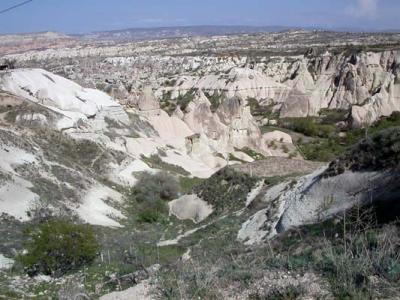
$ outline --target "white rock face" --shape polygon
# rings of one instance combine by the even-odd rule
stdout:
[[[153,296],[152,295],[152,291],[151,284],[149,280],[145,280],[135,286],[123,291],[110,293],[100,297],[100,300],[131,300],[135,299],[139,300],[152,300],[157,299]]]
[[[217,75],[211,74],[198,78],[185,76],[179,79],[180,85],[176,87],[163,89],[163,91],[172,91],[172,98],[177,97],[181,94],[193,89],[199,89],[205,91],[212,91],[225,92],[228,98],[233,97],[238,94],[244,99],[250,98],[263,99],[277,99],[278,102],[283,99],[290,90],[284,85],[274,81],[263,73],[253,69],[247,68],[233,67],[228,74],[219,74]]]
[[[170,213],[176,217],[181,220],[191,220],[195,223],[201,222],[207,218],[213,211],[213,207],[203,200],[196,195],[185,195],[181,197],[168,203]]]
[[[17,115],[16,120],[16,122],[21,124],[22,125],[26,124],[39,126],[42,127],[48,125],[48,121],[46,116],[42,114],[38,113],[33,113],[31,114]]]
[[[119,121],[127,123],[128,119],[121,106],[108,95],[97,90],[83,88],[77,84],[69,80],[41,69],[18,69],[5,73],[0,73],[0,88],[5,91],[9,92],[51,109],[64,117],[58,123],[58,128],[62,129],[76,126],[79,120],[86,121],[90,118],[104,120],[104,115],[111,119],[117,117]]]
[[[244,223],[239,231],[237,236],[238,240],[242,242],[247,245],[258,244],[262,242],[269,231],[262,229],[262,228],[267,221],[267,210],[265,209],[259,211],[255,214],[247,221]]]
[[[146,86],[143,91],[141,96],[139,97],[138,106],[139,110],[144,111],[154,110],[158,110],[160,107],[159,103],[155,98],[153,94],[152,87],[150,86]]]
[[[18,166],[30,164],[34,164],[38,161],[33,154],[18,148],[9,146],[1,143],[0,140],[0,174],[2,175],[0,181],[0,213],[6,213],[13,216],[21,221],[25,221],[29,219],[27,213],[33,204],[37,203],[39,197],[29,189],[34,186],[30,182],[20,177],[14,169]],[[8,174],[4,179],[3,174]]]
[[[115,219],[122,219],[126,217],[121,214],[121,212],[110,206],[104,202],[108,199],[112,199],[113,201],[117,201],[121,203],[122,199],[122,195],[115,191],[110,188],[103,186],[99,184],[91,188],[84,197],[83,201],[76,209],[79,216],[86,222],[90,224],[102,226],[115,227],[122,227]],[[110,218],[111,215],[114,218]]]
[[[295,182],[286,182],[273,187],[265,193],[263,200],[268,207],[258,212],[242,225],[242,227],[238,234],[238,239],[248,244],[260,243],[266,239],[274,237],[277,234],[298,226],[320,222],[334,215],[342,212],[356,205],[361,205],[371,201],[371,195],[380,195],[378,200],[382,201],[388,197],[393,197],[394,193],[398,192],[399,187],[392,182],[398,182],[400,174],[395,172],[355,172],[347,171],[342,174],[332,177],[323,178],[321,175],[325,169],[320,169],[312,174],[302,177]]]
[[[170,91],[172,99],[185,94],[189,91],[196,90],[206,91],[211,94],[215,93],[224,94],[227,98],[238,97],[244,101],[250,98],[254,98],[260,102],[264,100],[271,100],[275,103],[281,117],[297,117],[316,116],[322,108],[351,110],[351,114],[355,128],[371,123],[381,116],[388,116],[394,111],[400,111],[400,51],[395,50],[378,52],[363,52],[351,55],[327,53],[315,55],[304,55],[285,58],[278,57],[255,64],[250,68],[240,60],[234,62],[228,59],[223,59],[219,62],[215,62],[212,69],[209,65],[204,69],[205,75],[176,76],[177,85],[170,87],[159,87],[158,96]],[[205,59],[196,57],[191,59]]]
[[[292,139],[290,135],[281,131],[275,130],[271,132],[269,132],[264,134],[263,137],[267,142],[273,141],[291,144],[293,143]]]
[[[289,64],[283,61],[277,66],[281,74],[279,79],[292,89],[282,106],[281,117],[303,117],[309,115],[316,115],[321,108],[330,108],[351,109],[354,126],[358,127],[372,122],[381,116],[388,116],[394,111],[400,110],[400,93],[398,72],[395,66],[399,66],[399,51],[386,51],[377,53],[371,52],[363,52],[349,56],[342,54],[336,55],[329,53],[314,57],[301,57],[293,64]],[[275,77],[277,70],[270,64],[268,74]]]
[[[1,254],[0,255],[0,270],[7,270],[11,268],[12,268],[13,264],[14,264],[14,260],[8,258]]]

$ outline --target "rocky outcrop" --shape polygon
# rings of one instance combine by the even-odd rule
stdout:
[[[96,127],[104,127],[104,116],[126,124],[129,122],[128,117],[120,104],[119,104],[106,94],[97,90],[91,89],[86,89],[71,81],[41,69],[17,69],[7,72],[0,73],[0,88],[5,91],[26,99],[53,111],[61,116],[56,125],[58,129],[66,129],[80,126],[78,122],[83,122],[90,126],[91,121],[96,122]],[[102,124],[99,125],[99,120]]]
[[[380,133],[373,137],[367,142],[362,142],[347,154],[331,164],[328,168],[322,168],[309,175],[293,180],[279,184],[269,189],[263,196],[264,209],[260,210],[244,223],[238,234],[238,239],[248,244],[259,243],[266,239],[271,238],[294,227],[323,221],[333,216],[342,214],[355,206],[362,207],[368,205],[378,206],[386,210],[385,218],[392,216],[397,217],[400,212],[396,203],[400,194],[400,167],[398,158],[400,151],[397,146],[399,142],[399,128],[394,128]],[[377,151],[385,153],[386,154],[374,155]]]
[[[225,96],[225,101],[236,97],[244,101],[251,98],[260,101],[269,100],[276,104],[274,110],[279,112],[280,117],[298,117],[315,116],[323,109],[341,109],[350,110],[354,127],[360,127],[371,123],[382,116],[388,116],[394,111],[400,111],[400,83],[399,76],[400,52],[396,50],[376,52],[355,51],[335,53],[327,52],[319,54],[314,51],[302,56],[275,58],[267,62],[256,63],[251,66],[242,65],[231,68],[229,72],[223,73],[224,67],[220,66],[220,72],[198,76],[184,76],[176,78],[176,84],[171,87],[160,87],[157,93],[161,94],[170,93],[172,99],[176,98],[194,90],[206,91],[212,95],[216,93]]]
[[[303,117],[309,115],[315,115],[323,108],[333,109],[337,108],[350,110],[354,126],[359,127],[373,122],[381,116],[388,116],[394,111],[400,110],[400,100],[398,76],[395,71],[400,59],[400,51],[366,52],[361,52],[333,54],[328,52],[322,55],[308,56],[297,59],[293,64],[281,63],[281,69],[286,70],[286,75],[279,78],[288,86],[293,89],[285,100],[281,110],[281,117]],[[269,73],[272,77],[274,74]]]
[[[143,90],[141,95],[139,96],[138,105],[139,110],[144,111],[154,110],[158,110],[160,107],[159,102],[155,99],[153,94],[152,87],[150,86],[146,86]]]

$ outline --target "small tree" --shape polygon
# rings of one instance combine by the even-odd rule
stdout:
[[[130,191],[129,200],[129,204],[136,209],[139,208],[139,220],[141,221],[150,223],[158,221],[161,214],[166,211],[166,206],[165,202],[172,200],[178,197],[179,188],[179,184],[176,178],[165,172],[153,174],[145,172],[146,173],[141,174],[137,183]]]
[[[25,231],[30,241],[26,244],[27,254],[20,256],[19,258],[29,275],[34,275],[40,273],[55,276],[60,276],[71,270],[75,270],[84,265],[92,262],[96,257],[99,250],[99,245],[96,239],[92,228],[88,225],[75,224],[66,219],[59,219],[53,218],[39,225],[37,229]]]

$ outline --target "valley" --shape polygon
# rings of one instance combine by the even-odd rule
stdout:
[[[77,35],[48,33],[0,36],[0,124],[0,299],[396,299],[400,294],[400,233],[398,225],[400,185],[400,33],[355,33],[296,29],[284,30],[256,28],[190,28],[116,31]]]

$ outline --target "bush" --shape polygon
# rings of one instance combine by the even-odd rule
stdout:
[[[137,183],[131,190],[129,196],[128,201],[131,206],[136,209],[139,209],[138,221],[142,222],[151,223],[157,222],[166,210],[165,202],[172,200],[178,197],[179,188],[179,184],[176,178],[165,172],[153,174],[145,172],[146,173],[141,174]]]
[[[60,276],[69,271],[78,269],[84,265],[92,262],[96,257],[99,250],[99,245],[96,239],[92,228],[88,225],[75,224],[68,220],[64,219],[51,219],[41,224],[34,230],[28,229],[26,233],[30,239],[26,246],[27,254],[20,256],[19,259],[29,275],[34,275],[40,273],[47,275]]]
[[[400,167],[400,127],[393,127],[395,128],[385,129],[378,132],[363,140],[349,150],[336,160],[331,163],[325,174],[327,176],[334,176],[344,172],[345,170],[349,169],[353,171],[376,171]]]
[[[280,125],[286,128],[303,134],[307,136],[314,137],[318,137],[327,138],[332,136],[335,132],[335,126],[330,124],[321,124],[317,118],[309,117],[303,118],[290,118],[284,119],[280,121]]]
[[[236,209],[243,206],[249,193],[259,180],[259,178],[253,177],[245,173],[237,172],[229,167],[225,167],[217,172],[208,179],[193,188],[193,192],[197,194],[201,198],[208,203],[213,205],[214,209],[218,212],[222,212],[231,209]]]
[[[154,174],[144,172],[139,176],[139,180],[135,186],[131,191],[131,195],[133,195],[138,202],[144,202],[149,203],[153,201],[158,199],[166,201],[172,200],[178,196],[179,186],[178,181],[174,177],[169,174],[165,172],[161,172]]]

